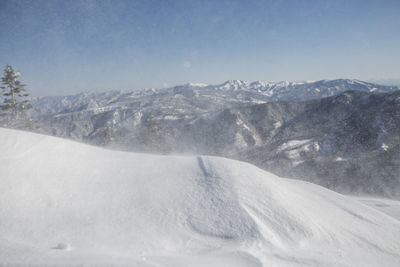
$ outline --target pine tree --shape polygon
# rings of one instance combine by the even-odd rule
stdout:
[[[1,111],[1,126],[5,127],[23,129],[33,129],[37,128],[34,121],[28,117],[27,112],[32,106],[27,99],[28,95],[25,89],[25,85],[21,83],[18,79],[20,73],[15,71],[10,65],[7,65],[4,71],[4,77],[1,78],[2,83],[1,90],[2,88],[3,103],[0,107]]]

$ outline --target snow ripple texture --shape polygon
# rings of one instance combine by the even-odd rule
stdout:
[[[249,164],[217,157],[161,156],[107,150],[53,137],[0,128],[1,163],[0,168],[0,266],[7,266],[47,266],[63,264],[63,266],[176,266],[400,266],[400,221],[358,201],[313,184],[301,181],[280,178]]]

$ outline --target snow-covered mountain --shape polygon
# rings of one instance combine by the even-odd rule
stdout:
[[[167,120],[172,121],[176,120],[194,118],[204,114],[229,108],[263,103],[280,100],[291,101],[298,101],[321,98],[338,94],[348,90],[356,90],[368,92],[389,92],[398,90],[397,87],[382,86],[356,80],[341,79],[337,80],[325,80],[314,82],[286,82],[274,83],[262,82],[228,81],[219,85],[190,84],[163,89],[149,89],[131,92],[113,91],[102,93],[83,93],[76,95],[61,97],[43,97],[35,98],[31,101],[34,107],[33,114],[41,123],[42,132],[94,143],[103,135],[105,130],[111,128],[115,130],[122,129],[127,132],[133,132],[132,128],[144,121],[152,120],[151,124],[156,121]]]
[[[400,266],[400,221],[364,204],[359,201],[307,182],[280,178],[247,163],[209,156],[159,156],[107,150],[53,137],[0,128],[0,145],[2,163],[0,169],[0,264],[8,266],[144,266],[256,266]]]
[[[306,179],[341,192],[364,193],[400,198],[400,146],[400,113],[398,88],[377,85],[356,80],[343,79],[312,82],[282,82],[278,83],[231,81],[218,85],[192,84],[163,89],[153,89],[131,92],[114,91],[103,93],[85,93],[64,97],[44,97],[33,100],[34,114],[41,124],[41,132],[95,144],[106,145],[117,149],[163,153],[197,153],[223,156],[248,161],[277,174],[295,178]]]
[[[337,96],[301,102],[274,102],[231,108],[208,113],[177,118],[171,118],[159,112],[160,118],[146,113],[139,119],[127,119],[121,124],[112,128],[106,128],[92,135],[90,141],[120,149],[164,153],[196,153],[223,156],[250,162],[279,175],[295,178],[305,179],[341,192],[378,195],[389,197],[400,198],[400,91],[379,94],[356,91],[348,91]],[[103,121],[103,116],[99,115],[98,120]]]
[[[228,110],[230,114],[235,114],[236,123],[242,121],[251,129],[255,129],[252,135],[253,139],[247,136],[247,140],[251,140],[234,157],[248,161],[282,176],[304,179],[341,192],[378,195],[390,197],[400,198],[400,91],[379,94],[354,91],[349,91],[338,95],[322,99],[297,103],[283,102],[270,103],[248,107]],[[248,131],[243,127],[237,131],[243,138]],[[252,140],[258,140],[258,144],[250,145]]]
[[[46,116],[60,114],[75,113],[79,111],[85,111],[95,113],[101,113],[105,111],[123,109],[135,109],[139,111],[155,109],[181,116],[185,114],[208,112],[236,106],[274,101],[299,101],[322,98],[335,95],[350,90],[355,90],[367,92],[390,92],[398,90],[398,87],[380,85],[349,79],[340,79],[336,80],[324,80],[313,82],[280,82],[276,83],[259,81],[251,82],[236,80],[230,80],[218,85],[212,85],[188,83],[184,85],[160,89],[148,89],[130,92],[116,91],[101,93],[85,93],[69,96],[38,97],[33,99],[35,116]]]

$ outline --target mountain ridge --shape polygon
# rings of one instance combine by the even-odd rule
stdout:
[[[378,194],[383,196],[400,198],[396,190],[400,187],[400,182],[396,175],[400,170],[396,163],[399,156],[396,148],[400,134],[396,129],[400,128],[398,96],[400,92],[397,87],[386,87],[355,80],[336,80],[325,80],[307,83],[285,83],[266,92],[252,88],[248,82],[229,81],[217,86],[187,85],[162,89],[161,92],[153,91],[126,93],[119,91],[94,94],[81,94],[69,97],[43,98],[34,103],[34,115],[41,124],[41,132],[53,135],[117,149],[158,153],[192,153],[216,155],[244,160],[280,175],[309,180],[341,192]],[[364,154],[369,156],[364,158],[374,163],[387,162],[384,168],[370,169],[362,159]],[[369,177],[369,184],[363,184],[363,177]],[[238,90],[238,84],[244,88]]]

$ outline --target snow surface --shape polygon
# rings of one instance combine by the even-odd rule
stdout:
[[[356,199],[367,205],[372,207],[385,213],[399,220],[400,220],[400,201],[391,199],[376,198],[366,197],[361,197],[357,196],[359,197],[353,197]]]
[[[400,221],[359,201],[303,181],[279,178],[252,165],[222,158],[203,156],[160,156],[107,150],[53,137],[0,128],[0,164],[0,264],[37,264],[89,265],[170,266],[400,266]]]

